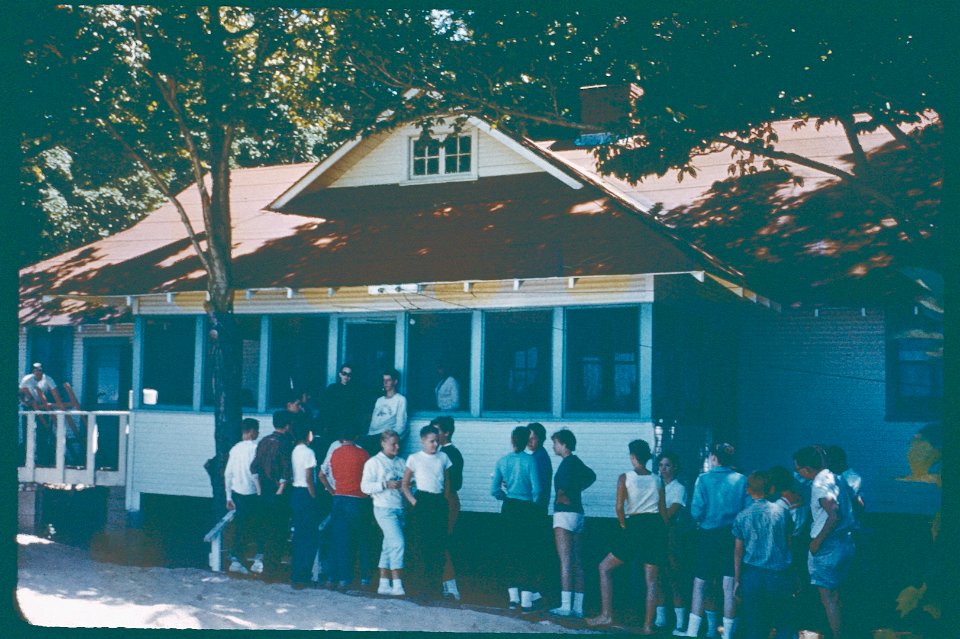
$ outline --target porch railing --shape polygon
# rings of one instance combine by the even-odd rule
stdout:
[[[225,527],[235,518],[235,510],[229,510],[225,514],[219,521],[204,537],[203,541],[211,545],[208,560],[211,571],[218,572],[222,572],[222,539]]]
[[[106,486],[124,486],[126,479],[127,445],[130,432],[131,411],[102,411],[52,410],[48,411],[20,411],[18,429],[25,425],[24,440],[25,455],[18,468],[18,481],[25,483],[34,483]],[[106,417],[116,417],[118,422],[117,453],[115,467],[98,467],[97,454],[100,442],[98,419]],[[43,433],[48,440],[50,434],[55,434],[55,447],[51,463],[37,464],[37,449],[48,444],[44,442],[38,447],[38,433]],[[73,450],[83,441],[83,455],[81,460],[75,453],[68,456],[67,430],[73,435]]]

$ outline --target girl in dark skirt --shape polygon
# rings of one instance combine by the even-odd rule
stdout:
[[[652,458],[649,444],[643,440],[635,440],[629,443],[630,459],[634,469],[618,477],[616,504],[616,511],[621,530],[611,551],[599,565],[601,597],[601,614],[586,621],[591,626],[612,624],[612,571],[635,558],[639,558],[644,564],[646,585],[645,617],[643,626],[638,634],[647,635],[654,634],[653,622],[659,593],[659,566],[664,562],[666,554],[665,501],[664,487],[658,476],[650,473],[645,464]]]

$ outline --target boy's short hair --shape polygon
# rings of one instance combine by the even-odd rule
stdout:
[[[806,446],[796,451],[793,456],[794,461],[799,468],[807,467],[816,470],[820,470],[826,466],[825,458],[822,449],[818,446]]]
[[[843,448],[837,445],[832,445],[825,448],[826,463],[827,467],[833,472],[838,474],[843,472],[848,469],[846,454]]]
[[[771,468],[767,471],[768,483],[768,489],[779,495],[785,490],[792,490],[796,482],[792,472],[784,466],[777,465]]]
[[[388,368],[383,371],[382,375],[392,377],[396,384],[400,382],[400,372],[395,368]]]
[[[573,432],[567,429],[562,429],[555,432],[551,437],[551,439],[558,442],[566,447],[571,452],[575,451],[576,447],[576,438]]]
[[[420,434],[420,438],[422,439],[426,437],[431,433],[439,436],[439,432],[436,426],[428,425],[421,428],[419,432]]]
[[[718,463],[722,466],[731,466],[734,462],[736,451],[734,446],[726,442],[721,442],[714,444],[711,451],[717,458]]]
[[[679,456],[677,453],[671,450],[663,450],[660,454],[657,459],[657,464],[664,459],[667,459],[671,461],[674,467],[675,472],[681,467]]]
[[[295,441],[305,441],[309,438],[310,430],[310,424],[305,420],[294,420],[292,429],[293,435]]]
[[[513,447],[516,452],[522,451],[527,445],[529,439],[530,429],[526,426],[516,426],[511,433],[511,442]]]
[[[769,477],[765,471],[754,471],[747,477],[747,490],[752,496],[759,497],[764,497],[766,496],[769,484]]]
[[[293,414],[284,409],[273,412],[272,420],[273,428],[276,430],[282,430],[290,426],[293,420]]]
[[[389,439],[397,439],[399,442],[399,434],[395,431],[391,429],[386,429],[380,434],[380,439],[381,444]]]
[[[430,422],[430,426],[436,426],[440,430],[452,436],[455,431],[455,423],[453,417],[444,415],[436,417]]]
[[[635,457],[640,464],[644,464],[651,459],[652,456],[649,444],[646,440],[640,439],[629,442],[628,447],[629,453]]]
[[[546,429],[541,423],[537,422],[533,422],[528,424],[527,428],[531,431],[536,434],[542,444],[546,439]]]
[[[241,425],[241,432],[245,432],[254,431],[259,432],[259,421],[254,418],[243,418]]]

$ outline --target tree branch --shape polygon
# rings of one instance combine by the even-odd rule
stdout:
[[[852,115],[847,114],[836,117],[842,127],[853,154],[855,170],[855,173],[862,178],[869,179],[873,177],[873,172],[865,152],[859,140],[856,124]]]
[[[103,127],[111,137],[121,145],[126,153],[143,167],[155,182],[158,188],[163,194],[175,207],[186,229],[188,237],[203,267],[208,274],[212,273],[211,266],[204,251],[200,248],[199,239],[187,213],[179,199],[171,192],[167,183],[159,175],[152,165],[133,146],[128,143],[107,118],[96,117],[95,121]]]

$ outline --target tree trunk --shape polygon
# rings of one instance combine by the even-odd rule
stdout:
[[[217,154],[212,165],[212,183],[210,209],[206,217],[208,252],[211,270],[208,276],[208,290],[210,297],[208,315],[210,322],[208,363],[211,368],[215,426],[215,455],[205,465],[211,481],[214,520],[220,519],[226,510],[226,498],[223,474],[231,447],[241,439],[242,402],[241,396],[242,344],[239,326],[233,308],[230,211],[229,192],[230,173],[227,152]],[[211,144],[212,149],[229,149],[230,134],[221,127],[212,127]]]

